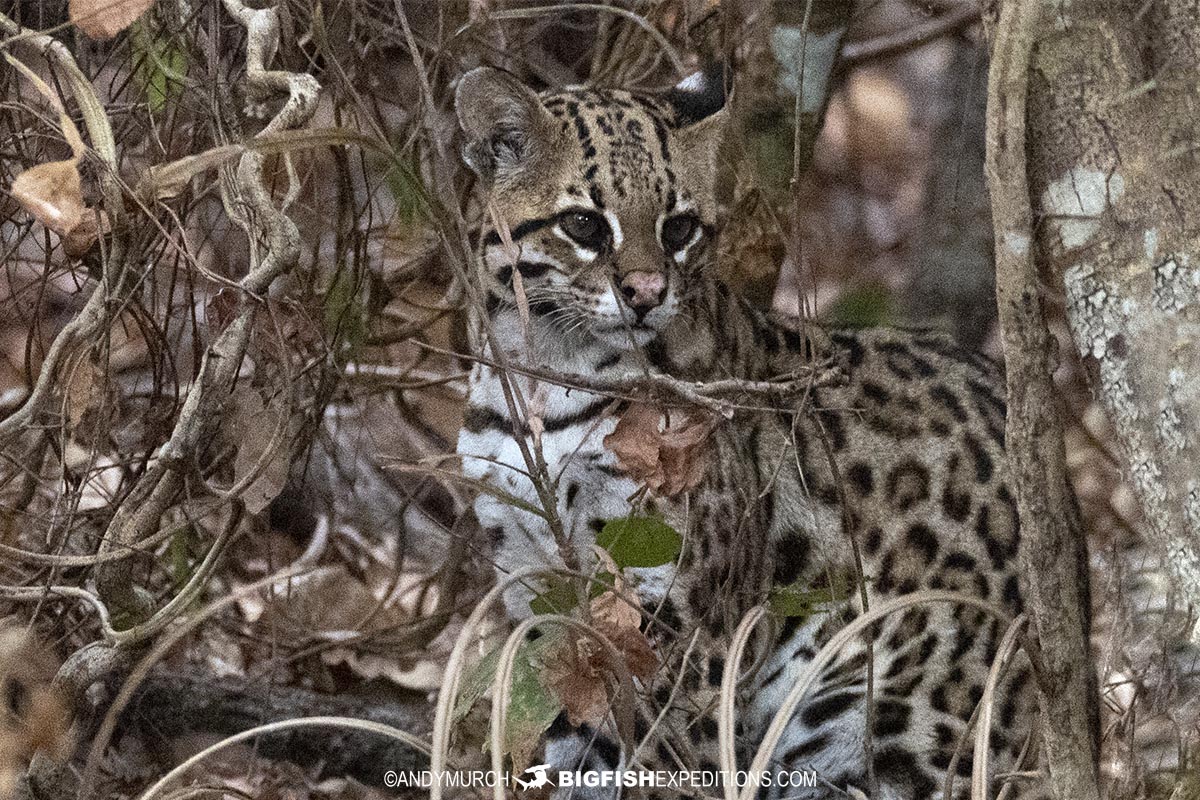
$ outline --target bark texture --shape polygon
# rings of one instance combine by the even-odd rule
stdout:
[[[1032,51],[1046,13],[1044,0],[1006,0],[994,31],[987,112],[987,177],[992,198],[997,274],[997,302],[1007,370],[1006,444],[1019,512],[1021,539],[1018,555],[1032,634],[1027,646],[1040,689],[1045,757],[1053,793],[1058,800],[1099,800],[1097,764],[1096,683],[1088,648],[1089,618],[1085,550],[1076,507],[1068,485],[1061,421],[1052,378],[1055,354],[1047,324],[1032,241],[1033,223],[1027,160],[1026,116]]]
[[[1154,546],[1171,573],[1180,601],[1200,609],[1200,144],[1200,97],[1196,77],[1200,70],[1200,0],[1048,0],[1052,12],[1034,53],[1029,102],[1030,187],[1039,224],[1036,244],[1047,280],[1064,286],[1072,336],[1085,363],[1094,389],[1113,425]],[[1200,643],[1200,626],[1191,635]]]

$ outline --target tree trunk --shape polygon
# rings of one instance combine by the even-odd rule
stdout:
[[[1200,71],[1200,0],[1074,0],[1050,3],[1053,23],[1037,41],[1029,100],[1029,177],[1038,225],[1037,252],[1045,277],[1065,287],[1069,325],[1095,391],[1113,425],[1154,546],[1171,572],[1181,600],[1200,609],[1200,144],[1200,94],[1196,78]],[[1200,626],[1192,631],[1193,641],[1200,642]]]
[[[1038,285],[1038,265],[1033,247],[1034,218],[1030,195],[1027,128],[1032,53],[1046,17],[1044,0],[1005,0],[993,37],[987,111],[987,176],[993,207],[998,312],[1007,372],[1006,448],[1018,507],[1021,535],[1018,553],[1022,588],[1032,629],[1027,648],[1037,678],[1041,703],[1045,759],[1050,775],[1050,785],[1056,800],[1099,800],[1097,764],[1097,697],[1095,677],[1088,650],[1089,617],[1084,539],[1067,478],[1061,418],[1052,378],[1055,356]]]
[[[1047,718],[1044,729],[1053,789],[1059,799],[1096,796],[1094,765],[1089,764],[1079,734],[1081,700],[1076,680],[1083,658],[1073,626],[1062,624],[1081,609],[1065,561],[1064,524],[1073,512],[1055,489],[1061,477],[1061,426],[1053,414],[1052,354],[1043,314],[1045,296],[1065,292],[1069,325],[1097,395],[1112,423],[1153,544],[1171,571],[1180,600],[1200,609],[1200,262],[1200,149],[1197,145],[1200,0],[1000,0],[989,107],[989,177],[995,220],[999,307],[1009,371],[1009,442],[1021,516],[1023,577],[1041,654],[1037,658]]]

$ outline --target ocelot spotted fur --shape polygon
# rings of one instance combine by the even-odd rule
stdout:
[[[691,381],[778,378],[825,359],[840,364],[847,377],[843,384],[814,388],[802,404],[752,398],[710,437],[714,455],[702,484],[676,499],[645,495],[604,445],[624,405],[620,400],[513,374],[519,397],[505,391],[496,367],[475,363],[458,448],[466,475],[539,506],[520,444],[541,453],[568,545],[584,569],[596,569],[592,546],[604,522],[651,510],[685,535],[677,563],[631,571],[663,669],[645,689],[638,738],[662,707],[671,710],[633,760],[610,731],[558,721],[546,735],[544,758],[555,769],[717,770],[716,699],[730,637],[745,612],[766,600],[773,586],[843,587],[838,602],[811,616],[778,619],[769,642],[761,625],[749,650],[766,656],[741,688],[736,726],[739,767],[744,770],[797,673],[861,608],[857,587],[864,584],[870,604],[923,589],[945,589],[981,598],[1014,617],[1023,610],[1016,568],[1018,522],[1003,451],[1004,412],[998,367],[934,332],[799,329],[768,317],[735,295],[714,276],[717,160],[727,111],[705,114],[685,92],[655,97],[631,91],[571,88],[538,95],[504,72],[483,67],[461,77],[455,100],[468,162],[486,187],[490,211],[481,236],[480,291],[488,312],[474,322],[480,356],[495,363],[495,344],[510,363],[611,379],[657,373]],[[968,795],[972,742],[953,756],[983,689],[1005,625],[977,608],[932,601],[893,615],[841,650],[799,707],[775,752],[772,770],[816,770],[817,787],[763,787],[760,798],[835,798],[876,783],[872,800],[941,798],[953,763],[954,798]],[[544,518],[483,492],[474,509],[491,543],[498,579],[524,567],[563,565],[558,543]],[[993,776],[1012,771],[1035,726],[1035,694],[1021,655],[998,692],[990,743]],[[538,581],[511,586],[503,598],[511,619],[529,618]],[[652,798],[721,796],[722,789],[628,789]],[[555,798],[612,798],[616,789],[558,789]],[[1013,780],[1010,797],[1042,797],[1040,780]],[[866,700],[870,651],[874,708]],[[518,300],[517,275],[527,302],[527,323]]]

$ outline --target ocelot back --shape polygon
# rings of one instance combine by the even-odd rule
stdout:
[[[663,667],[647,689],[636,737],[651,737],[636,753],[623,752],[611,732],[557,722],[547,734],[545,758],[556,769],[717,770],[715,705],[730,638],[745,611],[766,601],[772,586],[824,587],[840,598],[818,614],[780,618],[769,640],[752,643],[766,658],[741,686],[736,727],[739,768],[744,770],[799,670],[860,610],[862,584],[871,605],[920,589],[947,589],[983,599],[1014,617],[1022,608],[1016,575],[1017,519],[1003,452],[1004,411],[997,367],[934,333],[798,330],[770,319],[735,296],[714,277],[717,154],[727,113],[701,114],[682,92],[661,99],[623,90],[570,89],[538,95],[505,73],[484,67],[462,77],[455,98],[468,162],[490,191],[480,270],[487,317],[476,320],[480,354],[494,363],[497,346],[510,363],[608,379],[658,373],[692,381],[778,378],[822,359],[835,359],[849,376],[843,384],[814,388],[803,404],[754,397],[711,434],[712,463],[699,486],[675,498],[646,496],[603,444],[625,404],[612,398],[513,374],[516,398],[491,365],[475,364],[458,448],[466,474],[538,507],[527,458],[540,450],[568,547],[584,569],[596,569],[592,546],[603,523],[650,509],[685,535],[676,563],[632,572]],[[775,771],[816,770],[817,786],[765,786],[761,798],[834,798],[876,782],[873,798],[941,798],[952,769],[955,798],[968,795],[972,742],[955,751],[980,698],[1005,624],[975,607],[928,601],[891,616],[843,648],[793,715],[771,763]],[[498,579],[526,566],[562,566],[560,544],[544,518],[484,492],[474,507],[493,549]],[[1034,726],[1035,696],[1021,655],[997,692],[991,743],[992,776],[1013,770]],[[530,580],[505,592],[506,610],[514,620],[528,617],[540,583]],[[636,789],[652,798],[718,796],[722,789]],[[1040,780],[1011,780],[1010,798],[1042,796]],[[616,797],[618,789],[559,789],[555,797]],[[515,283],[522,285],[530,317],[524,323]],[[669,705],[663,725],[646,724]]]

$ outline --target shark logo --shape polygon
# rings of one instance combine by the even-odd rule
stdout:
[[[547,771],[551,764],[543,764],[528,768],[523,774],[526,775],[533,775],[529,779],[513,778],[524,790],[531,790],[540,788],[550,784],[550,780]]]

